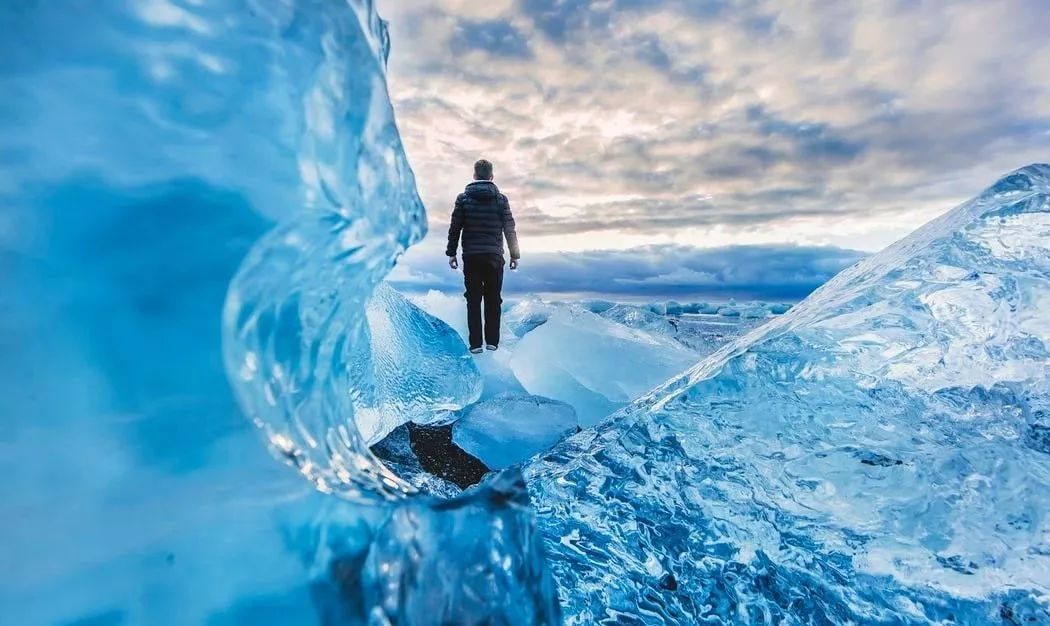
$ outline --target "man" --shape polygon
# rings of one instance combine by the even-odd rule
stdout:
[[[482,353],[482,336],[488,350],[497,350],[500,338],[501,296],[504,261],[504,236],[510,252],[510,270],[517,270],[520,255],[514,221],[507,199],[493,182],[493,165],[483,158],[474,164],[474,181],[457,197],[451,219],[446,252],[451,269],[458,269],[457,252],[462,234],[463,266],[470,349],[472,354]],[[484,303],[484,330],[482,324],[482,303]]]

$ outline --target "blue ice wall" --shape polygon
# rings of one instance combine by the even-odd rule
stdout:
[[[373,305],[382,315],[408,321],[415,330],[397,346],[370,332],[365,313],[371,292],[403,250],[425,233],[425,217],[397,134],[385,87],[386,33],[370,2],[219,0],[205,3],[173,0],[106,0],[98,2],[0,3],[0,372],[3,496],[0,500],[0,615],[17,624],[362,624],[366,615],[398,617],[402,600],[424,608],[455,587],[475,602],[457,614],[468,617],[512,589],[529,590],[517,573],[546,576],[527,531],[531,521],[514,480],[474,517],[485,528],[491,516],[513,519],[519,534],[483,552],[492,557],[466,581],[451,566],[440,576],[403,584],[397,599],[369,592],[365,562],[397,565],[409,552],[390,549],[400,536],[387,522],[402,507],[443,517],[426,499],[403,500],[410,490],[372,459],[356,429],[361,414],[380,415],[390,404],[422,412],[432,400],[446,409],[469,398],[472,370],[458,357],[449,329],[392,295]],[[457,368],[466,384],[449,390],[433,378],[411,376],[413,399],[383,385],[398,349],[443,346],[443,367]],[[557,615],[553,597],[524,594],[531,600],[506,609],[511,624],[521,615]],[[276,452],[315,482],[311,484],[270,455],[252,420],[278,445]],[[482,536],[472,532],[458,541],[463,555],[471,548]],[[381,557],[373,557],[376,536],[387,537]],[[316,488],[357,500],[358,504],[320,494]],[[444,505],[448,516],[462,515],[463,507]],[[528,562],[518,573],[503,566]]]

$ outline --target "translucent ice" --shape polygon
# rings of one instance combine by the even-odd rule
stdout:
[[[1050,587],[1050,455],[1042,444],[1050,391],[1050,166],[1033,165],[1008,175],[984,193],[836,277],[790,311],[727,346],[654,391],[597,430],[574,435],[527,470],[570,623],[593,623],[614,612],[626,623],[1039,623],[1049,620],[1046,603]]]
[[[395,360],[384,364],[365,312],[372,291],[404,249],[423,235],[426,222],[394,123],[385,85],[386,31],[369,1],[101,0],[90,2],[1,2],[3,51],[0,55],[0,383],[2,399],[4,497],[0,503],[0,616],[9,624],[266,625],[364,623],[373,608],[390,617],[405,608],[359,577],[369,552],[376,570],[411,569],[419,553],[374,543],[400,505],[431,523],[430,549],[457,515],[490,534],[455,539],[462,552],[423,551],[433,577],[402,583],[399,597],[447,610],[489,594],[522,600],[503,612],[503,623],[536,623],[553,605],[520,491],[478,489],[478,502],[440,503],[406,494],[414,489],[374,461],[356,422],[377,401],[375,372],[416,350],[449,349],[447,328],[428,324],[393,299],[381,303],[413,331],[398,339]],[[267,432],[276,450],[328,491],[370,502],[366,507],[319,494],[308,482],[271,459],[231,392],[232,381],[242,406]],[[415,398],[384,396],[407,410],[471,395],[424,377]],[[455,346],[441,366],[456,368]]]
[[[544,324],[555,309],[566,306],[547,302],[535,295],[530,295],[516,302],[504,316],[504,323],[513,336],[520,338]]]
[[[468,335],[467,330],[466,308],[465,299],[460,295],[453,295],[431,290],[423,295],[410,296],[413,302],[428,313],[440,319],[453,328],[466,340]]]
[[[363,393],[359,399],[354,421],[368,445],[377,442],[399,425],[409,421],[425,424],[436,418],[437,413],[457,410],[474,402],[481,395],[482,379],[475,362],[458,333],[444,322],[426,313],[389,286],[380,284],[370,300],[366,312],[371,343],[374,385],[367,400]]]
[[[413,415],[472,399],[475,387],[448,387],[425,373],[411,395],[385,394],[385,373],[419,344],[449,352],[439,371],[457,371],[459,348],[446,331],[389,294],[371,294],[403,249],[423,235],[425,219],[396,131],[385,87],[386,33],[370,2],[102,1],[88,3],[0,2],[6,44],[0,68],[0,207],[0,397],[4,397],[0,538],[8,571],[0,579],[0,615],[15,624],[325,624],[441,622],[557,623],[559,609],[520,483],[508,474],[454,502],[428,499],[372,458],[359,425],[404,418],[376,410],[385,400]],[[796,309],[715,354],[597,430],[572,437],[528,470],[565,606],[573,623],[1034,624],[1047,622],[1048,489],[1048,167],[1036,166],[1012,174],[979,198],[840,276]],[[555,391],[614,406],[644,390],[667,341],[580,310],[537,307],[518,327],[525,352],[514,368]],[[236,402],[263,428],[272,447],[332,498],[267,457]],[[413,332],[393,338],[382,324],[398,316]]]
[[[589,299],[580,301],[580,305],[590,311],[597,314],[601,314],[613,307],[617,305],[617,303],[608,300],[598,299]]]
[[[539,537],[532,523],[532,515],[520,472],[512,471],[499,476],[486,487],[469,493],[455,503],[435,508],[426,502],[411,502],[395,510],[377,532],[360,573],[356,569],[356,562],[346,569],[350,581],[361,580],[362,598],[369,624],[511,624],[551,626],[561,623],[561,611]],[[444,581],[440,586],[428,581]]]
[[[702,337],[689,332],[679,333],[675,322],[644,307],[600,301],[578,303],[550,302],[532,294],[510,304],[504,314],[500,351],[478,357],[477,363],[484,380],[483,399],[507,393],[535,394],[568,403],[576,410],[583,424],[592,424],[665,379],[697,361],[696,345],[702,345],[708,353],[729,338],[721,340],[712,333]],[[433,292],[414,298],[422,308],[455,326],[465,336],[465,304],[462,297]],[[600,317],[591,308],[602,310]],[[625,358],[633,360],[633,366],[626,363]]]
[[[617,304],[597,314],[604,318],[629,327],[643,330],[660,335],[673,338],[677,334],[673,320],[666,315],[658,314],[649,309],[628,304]]]
[[[462,448],[482,461],[491,469],[507,468],[549,448],[565,435],[576,431],[578,426],[575,409],[568,404],[539,396],[503,394],[473,406],[453,425],[453,441]]]
[[[543,324],[524,335],[514,348],[510,363],[517,378],[528,392],[566,402],[575,408],[582,425],[594,424],[612,411],[637,397],[655,385],[696,362],[697,354],[670,338],[615,323],[579,307],[559,307],[554,310]]]

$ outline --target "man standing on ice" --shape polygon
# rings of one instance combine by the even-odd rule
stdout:
[[[499,344],[504,258],[504,236],[510,252],[510,270],[516,270],[520,256],[514,220],[507,197],[501,193],[493,181],[493,165],[483,158],[474,164],[474,181],[466,186],[465,191],[457,197],[451,219],[446,252],[451,269],[458,269],[457,251],[462,234],[462,251],[470,350],[474,354],[482,353],[482,336],[488,350],[496,350]],[[484,303],[484,333],[482,323],[482,303]]]

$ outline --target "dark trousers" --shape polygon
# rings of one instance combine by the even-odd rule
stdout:
[[[498,346],[500,337],[501,295],[504,267],[504,258],[497,254],[473,254],[463,256],[465,291],[464,295],[467,303],[469,342],[471,348],[478,348],[482,346],[482,305],[484,305],[484,342],[493,346]]]

